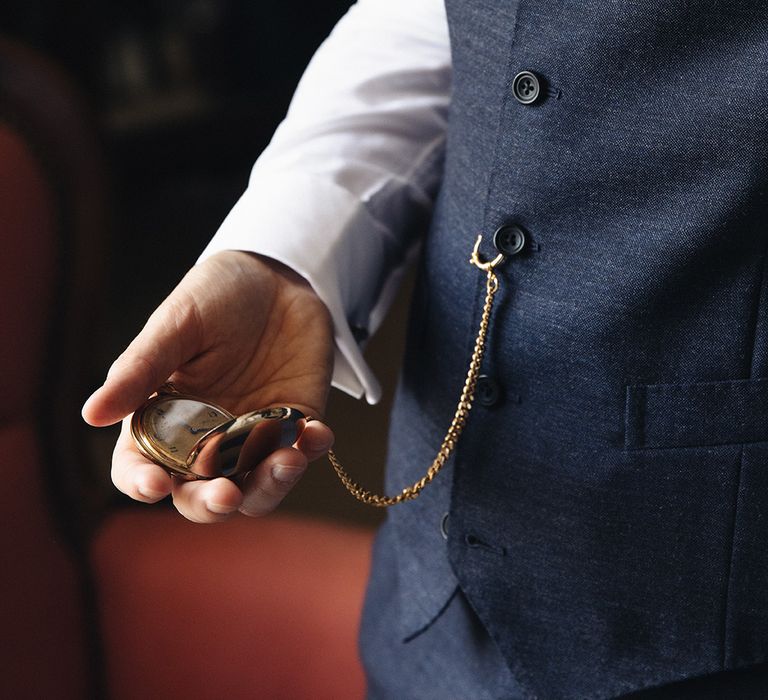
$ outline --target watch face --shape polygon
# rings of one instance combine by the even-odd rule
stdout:
[[[163,467],[171,474],[186,479],[212,479],[222,476],[234,478],[254,468],[271,452],[294,444],[304,417],[298,410],[286,407],[262,409],[236,417],[214,404],[181,394],[159,394],[151,399],[135,412],[131,424],[131,433],[139,449],[147,458]]]
[[[201,439],[212,431],[228,424],[233,420],[233,416],[217,406],[189,398],[170,395],[157,397],[143,409],[141,425],[145,440],[149,441],[153,449],[158,452],[163,461],[177,466],[185,466],[191,454]]]

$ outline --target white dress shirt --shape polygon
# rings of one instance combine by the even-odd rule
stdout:
[[[285,263],[306,278],[331,312],[335,330],[336,354],[333,383],[342,390],[373,403],[380,399],[380,386],[364,359],[351,328],[375,332],[393,298],[409,258],[415,254],[438,188],[444,146],[451,73],[448,31],[443,0],[360,0],[344,16],[314,56],[298,86],[286,117],[254,167],[246,190],[201,256],[201,260],[218,251],[236,249],[259,253]]]

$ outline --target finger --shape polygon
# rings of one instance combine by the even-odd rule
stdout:
[[[193,522],[204,523],[213,523],[225,520],[232,514],[236,512],[243,501],[243,494],[235,483],[228,479],[222,477],[208,481],[192,481],[186,482],[179,480],[174,481],[172,492],[174,507],[185,517]]]
[[[83,417],[90,425],[101,426],[113,424],[134,410],[178,368],[198,353],[199,325],[193,303],[185,293],[176,291],[154,312],[141,332],[113,364],[108,373],[105,383],[85,403],[82,410]]]
[[[123,422],[120,433],[113,453],[112,470],[112,481],[118,489],[135,500],[149,503],[153,503],[165,497],[171,492],[172,480],[168,473],[160,467],[144,458],[136,447],[130,433],[129,423],[131,418],[126,418]]]
[[[260,516],[272,512],[285,497],[306,471],[307,459],[303,453],[297,449],[291,448],[283,448],[274,452],[265,459],[251,472],[245,478],[242,486],[243,494],[243,500],[239,510],[247,516]]]
[[[295,445],[296,448],[303,453],[308,461],[312,461],[321,457],[326,454],[333,445],[334,441],[334,435],[329,427],[317,420],[314,420],[307,423],[299,435]]]

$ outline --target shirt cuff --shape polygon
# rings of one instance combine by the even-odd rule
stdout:
[[[357,398],[365,396],[369,403],[379,402],[382,388],[364,358],[350,326],[373,332],[394,295],[406,262],[386,229],[368,213],[360,199],[332,181],[317,176],[292,173],[270,173],[268,178],[252,178],[249,187],[231,211],[197,262],[223,250],[243,250],[272,258],[291,268],[305,278],[328,308],[333,321],[336,350],[332,385]]]

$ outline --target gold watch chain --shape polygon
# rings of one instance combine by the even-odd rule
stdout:
[[[485,349],[494,297],[499,288],[499,282],[494,269],[505,260],[505,256],[499,253],[493,261],[485,262],[480,260],[478,251],[482,236],[478,236],[470,261],[473,265],[486,272],[486,294],[478,332],[462,392],[454,416],[435,458],[423,477],[394,496],[379,495],[365,489],[358,484],[341,465],[334,451],[328,451],[328,458],[340,480],[349,492],[361,502],[377,507],[387,507],[416,498],[428,483],[432,481],[449,459],[466,424],[468,416],[473,404],[475,390]]]

